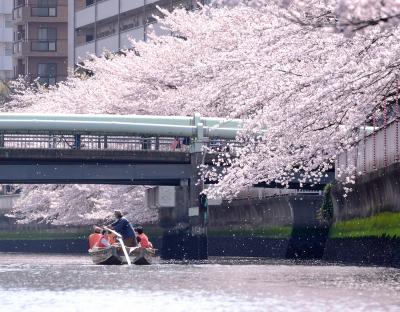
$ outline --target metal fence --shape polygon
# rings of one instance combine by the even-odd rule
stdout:
[[[106,149],[113,150],[149,150],[172,151],[189,151],[189,145],[185,144],[178,138],[139,137],[137,136],[121,136],[87,135],[63,135],[41,134],[0,134],[0,148],[27,149],[71,149],[94,150]]]
[[[345,171],[354,170],[355,173],[360,174],[368,173],[378,169],[386,167],[399,161],[399,139],[400,133],[399,118],[395,118],[390,122],[384,125],[363,138],[359,141],[350,149],[339,155],[336,161],[336,167],[335,178],[342,181],[346,176],[342,176],[338,173]]]
[[[70,149],[93,150],[122,150],[126,151],[139,150],[169,151],[186,152],[190,151],[190,144],[193,143],[193,139],[188,137],[152,137],[130,136],[106,135],[95,135],[67,134],[63,135],[59,134],[18,134],[0,133],[0,148],[23,149]],[[228,151],[233,152],[236,147],[240,146],[237,142],[219,139],[205,140],[204,145],[208,147],[210,152],[224,152]]]

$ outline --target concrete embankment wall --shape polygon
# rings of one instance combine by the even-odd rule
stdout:
[[[334,200],[334,221],[341,221],[356,218],[363,218],[375,215],[379,213],[388,211],[395,212],[400,212],[400,163],[396,163],[386,168],[377,170],[371,173],[366,174],[357,178],[355,186],[351,185],[353,191],[349,193],[343,198],[344,191],[341,184],[335,184],[332,190],[332,196]]]
[[[224,202],[218,206],[210,206],[209,213],[209,227],[208,248],[210,256],[243,256],[289,258],[321,258],[326,236],[326,230],[320,226],[316,216],[321,204],[321,196],[302,194],[300,195],[288,195],[258,199],[241,199],[230,202]],[[7,252],[45,252],[86,253],[88,248],[86,238],[83,234],[81,239],[53,239],[49,238],[37,239],[0,239],[0,251]],[[148,228],[148,235],[158,249],[162,249],[161,228]]]
[[[330,261],[340,261],[348,263],[400,266],[400,164],[396,163],[386,168],[380,169],[357,178],[353,190],[344,197],[345,192],[342,185],[337,183],[332,186],[332,195],[334,210],[334,216],[323,259]]]
[[[291,258],[321,258],[327,234],[327,228],[319,223],[317,212],[322,202],[322,197],[318,195],[300,194],[298,195],[288,195],[258,199],[241,199],[230,202],[224,202],[219,206],[210,206],[209,236],[209,256],[249,256]]]

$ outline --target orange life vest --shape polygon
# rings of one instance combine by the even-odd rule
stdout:
[[[89,248],[91,249],[96,246],[101,239],[102,238],[102,234],[98,233],[92,233],[94,234],[90,234],[89,239]]]
[[[116,243],[116,239],[114,235],[110,234],[107,234],[106,237],[111,245]]]
[[[106,236],[104,235],[102,235],[95,246],[95,247],[102,248],[108,247],[110,244]],[[103,242],[104,240],[104,244]]]
[[[152,247],[152,245],[149,241],[147,235],[146,235],[143,233],[138,235],[140,238],[140,243],[141,247],[148,248]]]

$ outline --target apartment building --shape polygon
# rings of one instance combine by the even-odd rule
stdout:
[[[0,80],[8,80],[13,78],[12,53],[13,30],[12,18],[13,4],[13,0],[1,0],[0,3]]]
[[[68,63],[71,68],[76,64],[83,60],[87,59],[88,54],[95,54],[99,56],[106,50],[113,52],[132,47],[130,38],[137,40],[137,41],[146,40],[150,27],[158,34],[166,33],[155,22],[154,16],[160,14],[156,7],[157,6],[170,10],[182,6],[189,10],[194,9],[199,1],[193,0],[69,0],[69,30],[68,35],[70,43],[69,48],[69,58]]]
[[[39,82],[48,85],[52,85],[65,79],[67,75],[68,55],[68,0],[14,0],[13,15],[13,65],[14,77],[21,75],[25,76],[33,80],[38,78]]]

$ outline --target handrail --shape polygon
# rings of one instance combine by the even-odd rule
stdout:
[[[242,121],[238,119],[229,119],[209,117],[202,117],[196,113],[194,117],[184,116],[163,116],[141,115],[105,115],[83,114],[66,114],[68,115],[54,114],[0,113],[0,131],[5,133],[44,132],[82,134],[146,135],[154,136],[193,137],[198,139],[198,141],[202,141],[203,137],[227,139],[235,139],[242,126]]]
[[[129,135],[142,135],[176,137],[198,137],[198,126],[169,125],[167,124],[156,124],[103,121],[79,121],[57,120],[43,120],[27,119],[23,120],[13,119],[0,119],[0,131],[4,133],[50,132],[54,133],[89,134],[98,134]],[[235,139],[237,134],[240,129],[230,128],[221,128],[203,127],[203,137],[229,139]]]
[[[239,119],[231,119],[215,117],[203,117],[197,114],[193,117],[189,116],[166,116],[144,115],[119,115],[97,114],[48,114],[26,113],[0,113],[0,119],[3,120],[9,119],[16,120],[23,120],[27,119],[32,120],[58,120],[81,121],[95,121],[124,122],[137,123],[160,124],[177,125],[186,126],[195,125],[195,119],[198,118],[198,122],[202,122],[204,126],[212,127],[235,128],[242,128],[242,121]]]

